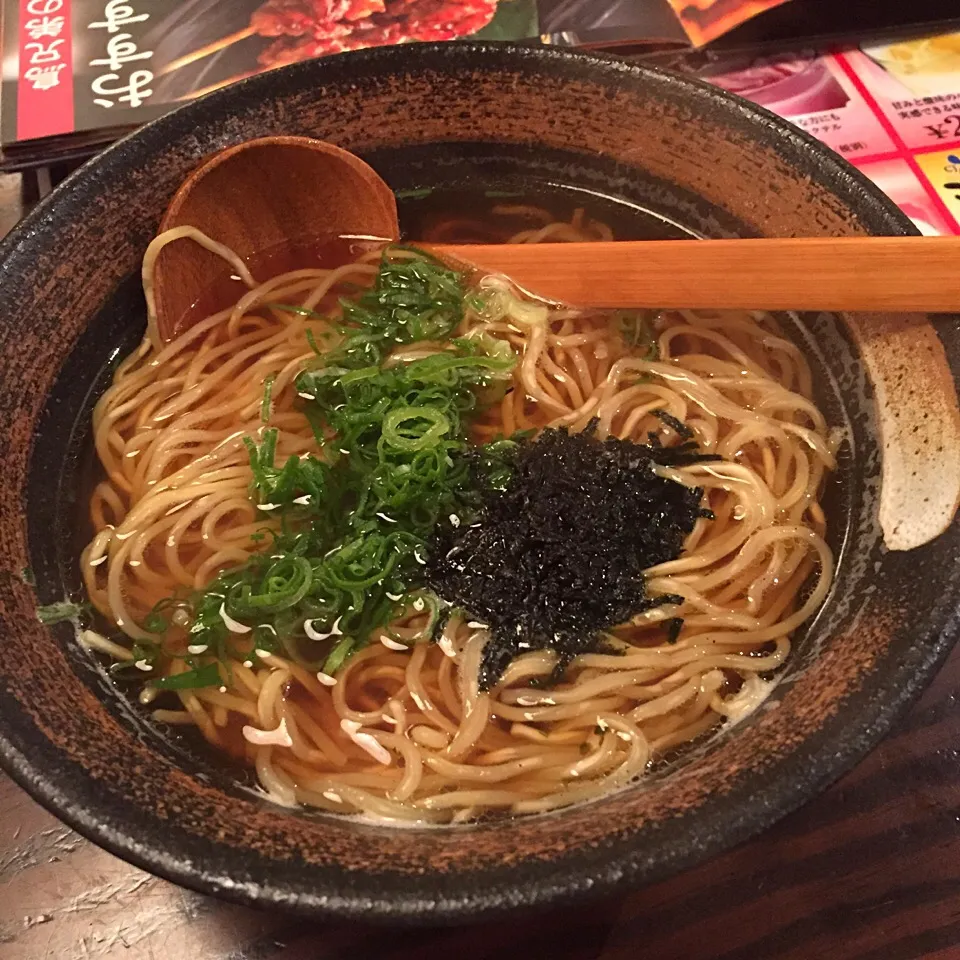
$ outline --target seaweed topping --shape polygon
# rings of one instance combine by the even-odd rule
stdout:
[[[675,431],[683,440],[690,440],[693,436],[693,432],[691,428],[665,410],[661,409],[652,410],[653,415],[659,418],[665,424]]]
[[[467,526],[439,525],[429,545],[426,580],[442,600],[464,608],[490,628],[491,639],[485,647],[479,675],[482,690],[495,685],[512,659],[527,651],[546,649],[557,653],[556,681],[576,655],[599,648],[602,631],[653,607],[682,602],[677,595],[648,596],[642,571],[649,567],[676,558],[701,513],[702,489],[688,487],[657,475],[655,465],[676,466],[720,458],[699,453],[693,441],[670,447],[642,445],[613,438],[598,440],[593,422],[582,433],[547,428],[536,441],[522,443],[514,455],[511,478],[501,491],[488,490],[474,522]]]

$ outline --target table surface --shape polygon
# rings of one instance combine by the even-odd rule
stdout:
[[[76,835],[0,774],[0,960],[349,960],[454,957],[458,960],[523,957],[557,960],[776,960],[960,960],[960,646],[916,706],[878,749],[830,790],[758,838],[687,873],[624,897],[511,922],[429,931],[398,931],[346,923],[311,923],[224,904],[143,873]],[[0,235],[10,229],[32,199],[50,187],[46,172],[39,177],[0,176]]]

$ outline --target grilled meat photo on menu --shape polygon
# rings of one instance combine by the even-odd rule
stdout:
[[[147,41],[156,52],[156,64],[160,68],[156,95],[166,101],[193,98],[225,84],[272,68],[319,56],[370,47],[409,42],[444,41],[473,35],[491,22],[497,10],[497,0],[269,0],[261,5],[243,1],[223,5],[215,0],[193,0],[156,22]]]
[[[278,38],[257,58],[262,66],[274,67],[312,57],[354,49],[413,41],[445,41],[474,33],[490,22],[496,10],[496,0],[338,0],[268,0],[251,18],[251,29],[264,36]]]

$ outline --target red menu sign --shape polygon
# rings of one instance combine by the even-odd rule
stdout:
[[[71,132],[74,128],[74,115],[71,12],[69,0],[19,0],[18,42],[17,138],[27,139]]]

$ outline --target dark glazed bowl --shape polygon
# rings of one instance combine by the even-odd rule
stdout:
[[[73,546],[91,398],[104,386],[106,361],[138,338],[144,312],[135,277],[140,257],[177,185],[204,155],[247,138],[282,133],[311,135],[334,141],[369,158],[394,187],[515,185],[592,196],[613,210],[646,209],[703,236],[910,234],[911,224],[876,188],[820,144],[761,110],[712,88],[612,59],[503,45],[443,44],[376,50],[295,66],[255,78],[168,115],[112,148],[70,178],[15,231],[0,249],[0,498],[0,753],[4,767],[29,792],[83,834],[141,867],[206,893],[306,913],[425,923],[452,921],[613,891],[675,873],[761,830],[848,770],[887,731],[938,666],[958,632],[960,524],[911,553],[889,552],[882,545],[879,482],[891,449],[923,459],[930,434],[920,410],[936,418],[960,368],[960,327],[951,319],[934,329],[922,318],[878,318],[868,339],[856,317],[806,316],[791,329],[818,367],[821,403],[847,436],[829,509],[840,560],[836,588],[797,648],[769,707],[706,745],[672,771],[596,803],[537,818],[452,829],[393,830],[281,809],[262,802],[237,773],[195,745],[158,729],[77,644],[70,626],[42,627],[33,610],[75,586]],[[931,397],[927,369],[940,373],[940,394]]]

